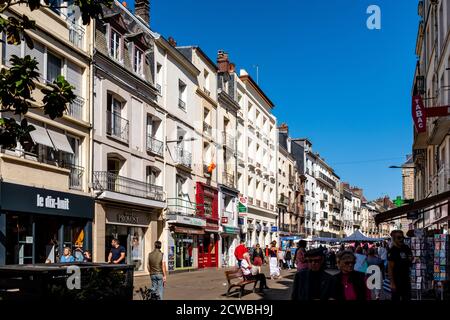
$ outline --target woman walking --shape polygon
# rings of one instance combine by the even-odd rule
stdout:
[[[264,259],[264,254],[262,249],[261,249],[259,244],[256,244],[256,247],[253,253],[252,259],[253,261],[253,265],[258,267],[259,272],[261,272],[261,267],[263,263]]]
[[[269,262],[270,270],[270,274],[272,281],[275,277],[279,278],[280,276],[280,270],[278,266],[278,259],[277,254],[278,256],[278,250],[276,246],[276,241],[274,240],[271,244],[271,246],[269,250],[269,254],[270,258]]]
[[[292,264],[292,258],[291,249],[288,247],[286,250],[284,257],[285,260],[287,265],[288,269],[291,270]]]
[[[335,289],[334,298],[341,301],[354,300],[362,301],[371,300],[371,292],[367,289],[366,282],[366,278],[365,274],[354,270],[356,258],[352,251],[342,251],[337,256],[337,262],[340,272],[335,277]]]

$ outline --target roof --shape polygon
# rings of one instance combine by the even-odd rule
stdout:
[[[180,49],[186,49],[184,48],[192,49],[198,52],[200,56],[202,56],[210,66],[212,69],[217,70],[218,70],[216,63],[214,63],[206,53],[197,45],[194,45],[190,46],[178,46],[175,48]]]
[[[251,76],[247,74],[243,75],[242,74],[239,78],[244,82],[246,82],[250,83],[253,88],[258,92],[269,105],[273,109],[275,105],[274,104],[262,90],[257,83],[253,80]]]

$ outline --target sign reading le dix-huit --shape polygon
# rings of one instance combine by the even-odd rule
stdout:
[[[51,196],[44,197],[39,194],[37,194],[37,199],[36,206],[39,207],[44,208],[48,208],[62,210],[69,210],[69,200],[68,198],[62,199],[58,197],[56,199]]]

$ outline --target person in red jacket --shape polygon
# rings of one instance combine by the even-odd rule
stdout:
[[[245,246],[244,244],[245,242],[246,241],[242,240],[240,241],[240,245],[237,246],[234,252],[234,254],[238,262],[239,269],[241,266],[241,262],[245,253],[249,251],[248,250]]]

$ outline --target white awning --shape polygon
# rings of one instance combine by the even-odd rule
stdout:
[[[72,154],[74,153],[66,135],[50,130],[47,130],[48,133],[56,149],[57,150]]]
[[[49,136],[46,129],[40,126],[32,124],[34,126],[35,130],[31,131],[30,135],[34,143],[44,145],[49,147],[54,148],[54,146]]]

